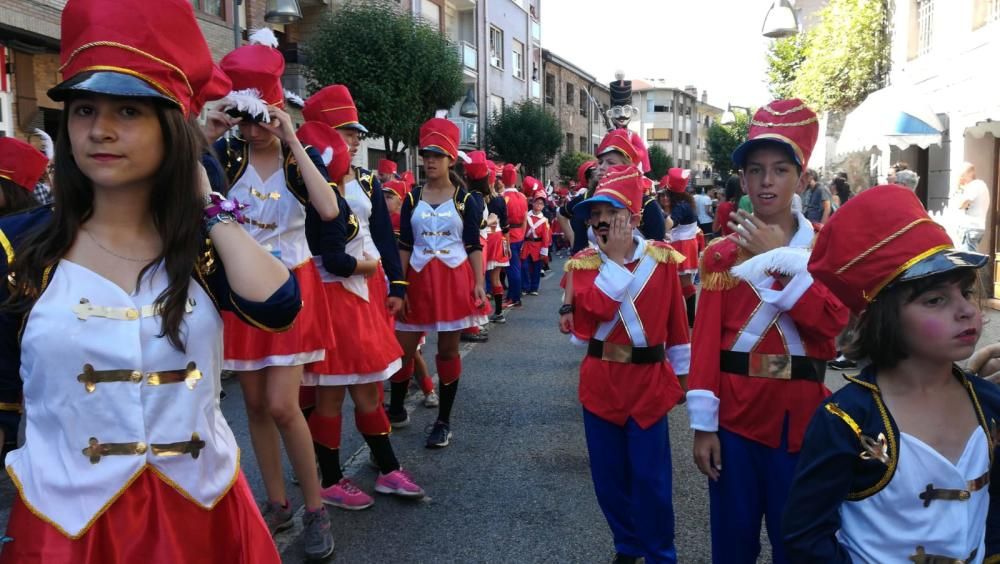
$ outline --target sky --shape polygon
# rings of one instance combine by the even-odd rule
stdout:
[[[769,40],[759,34],[772,0],[541,0],[542,46],[606,84],[612,81],[616,70],[624,71],[626,79],[663,78],[670,85],[679,88],[694,84],[700,92],[707,90],[709,103],[724,109],[728,103],[744,106],[763,106],[770,98],[765,82],[766,53]]]

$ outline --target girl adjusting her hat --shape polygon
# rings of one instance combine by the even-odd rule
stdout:
[[[1000,556],[1000,512],[994,463],[1000,415],[1000,392],[994,384],[963,372],[955,363],[970,357],[982,331],[983,317],[974,297],[977,270],[988,262],[985,255],[955,250],[945,230],[930,219],[913,192],[899,186],[877,186],[849,200],[820,232],[808,268],[859,317],[857,335],[845,353],[870,364],[819,407],[808,428],[785,514],[783,534],[791,562],[993,562]]]
[[[461,360],[458,349],[461,329],[486,324],[489,306],[485,292],[479,231],[483,216],[483,203],[480,195],[467,192],[451,169],[458,155],[459,132],[455,123],[443,118],[432,118],[420,127],[420,147],[427,178],[425,185],[414,189],[404,200],[401,213],[400,252],[404,272],[409,283],[404,311],[396,325],[397,336],[404,352],[404,367],[412,360],[422,332],[438,332],[438,351],[436,362],[440,383],[440,404],[437,419],[426,441],[427,448],[442,448],[448,446],[451,438],[450,417],[461,373]]]
[[[252,441],[267,493],[264,516],[272,533],[292,525],[293,510],[288,503],[281,467],[281,440],[300,483],[305,503],[303,544],[307,558],[323,558],[334,550],[329,521],[320,496],[320,484],[315,471],[316,460],[306,421],[298,406],[298,394],[305,364],[324,359],[326,350],[333,349],[333,335],[322,283],[306,238],[306,217],[311,207],[320,220],[331,220],[339,216],[338,202],[326,179],[326,169],[318,152],[297,140],[290,116],[283,111],[285,95],[280,82],[285,60],[270,29],[253,32],[250,43],[227,54],[219,64],[234,86],[223,103],[231,124],[239,125],[239,134],[219,138],[213,147],[222,164],[231,187],[230,195],[246,205],[244,229],[261,245],[292,270],[302,290],[304,307],[296,323],[281,334],[239,321],[234,315],[225,315],[225,368],[239,373]],[[215,112],[209,125],[227,124],[226,117]]]
[[[7,259],[0,263],[15,284],[0,288],[0,360],[0,394],[5,406],[23,392],[26,444],[8,455],[7,468],[18,491],[6,533],[14,539],[4,547],[1,562],[279,562],[279,557],[242,474],[236,441],[219,408],[223,324],[219,309],[233,312],[248,323],[277,330],[292,323],[302,303],[295,278],[239,227],[242,205],[211,192],[206,173],[199,164],[205,141],[194,123],[205,94],[222,90],[189,1],[69,0],[62,17],[62,81],[48,95],[65,103],[55,160],[54,209],[44,208],[0,219],[0,236]],[[16,418],[6,417],[4,432],[16,432]]]

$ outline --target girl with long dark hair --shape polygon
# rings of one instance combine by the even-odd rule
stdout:
[[[55,206],[0,218],[0,236],[6,256],[0,270],[13,284],[0,287],[0,399],[6,407],[23,393],[26,443],[7,455],[6,465],[18,490],[6,534],[15,540],[5,545],[0,562],[279,562],[279,557],[241,471],[237,443],[219,407],[223,323],[219,309],[233,312],[245,322],[277,330],[292,323],[302,304],[296,279],[239,227],[243,205],[213,192],[200,160],[206,144],[194,121],[206,97],[226,92],[228,84],[216,74],[189,1],[69,0],[62,15],[62,82],[47,93],[65,104],[55,157]],[[0,419],[7,434],[17,432],[16,420],[6,413]],[[156,21],[169,35],[136,23]]]

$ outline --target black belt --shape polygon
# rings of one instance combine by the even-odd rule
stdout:
[[[535,238],[527,237],[526,236],[525,241],[538,242],[540,242],[544,239],[540,238]]]
[[[663,344],[647,347],[638,347],[609,343],[595,339],[590,339],[588,346],[588,356],[599,358],[605,361],[634,364],[655,364],[665,361],[665,348]]]
[[[816,382],[824,382],[826,365],[824,361],[802,356],[740,352],[723,350],[720,353],[720,370],[724,372],[749,376],[785,380],[804,380]]]

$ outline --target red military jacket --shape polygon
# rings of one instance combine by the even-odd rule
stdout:
[[[789,421],[788,450],[794,453],[800,450],[805,430],[813,414],[830,392],[823,383],[804,380],[777,379],[722,372],[720,368],[720,350],[802,356],[824,361],[835,357],[834,339],[848,322],[848,310],[825,286],[813,280],[806,267],[815,227],[799,214],[799,227],[790,245],[750,258],[731,237],[717,239],[707,246],[701,260],[702,285],[693,334],[693,351],[687,404],[693,430],[715,431],[720,427],[772,448],[779,448],[785,417]],[[779,268],[792,278],[784,288],[770,272]]]
[[[524,240],[524,236],[525,230],[523,225],[525,222],[528,210],[527,200],[525,196],[515,188],[506,188],[503,193],[503,197],[507,207],[507,217],[510,228],[508,234],[508,239],[511,244],[518,243]]]
[[[548,256],[548,249],[551,244],[552,236],[552,231],[548,219],[540,213],[536,215],[532,212],[527,213],[527,221],[524,236],[524,242],[521,249],[521,259],[531,258],[536,261],[540,261],[542,256]]]
[[[639,238],[635,254],[624,267],[609,261],[596,249],[587,249],[578,253],[566,265],[575,307],[573,340],[586,342],[593,338],[611,343],[638,346],[666,345],[667,360],[653,364],[635,364],[607,361],[589,355],[584,358],[580,371],[579,399],[586,410],[616,425],[624,425],[630,417],[642,428],[649,428],[667,414],[683,395],[677,376],[687,374],[691,353],[685,305],[681,290],[677,266],[684,258],[667,244]]]

